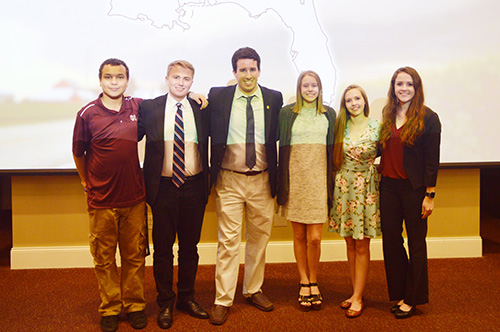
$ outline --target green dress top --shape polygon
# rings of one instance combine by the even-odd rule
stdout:
[[[291,133],[289,173],[290,179],[289,181],[290,185],[288,202],[280,207],[280,215],[291,221],[307,224],[322,223],[328,221],[327,168],[327,155],[326,151],[329,122],[325,114],[318,114],[315,108],[310,109],[303,108],[294,122]]]

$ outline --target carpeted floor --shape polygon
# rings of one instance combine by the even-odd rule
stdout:
[[[211,325],[208,320],[199,320],[174,310],[174,325],[169,331],[380,331],[500,331],[499,298],[500,284],[500,236],[495,236],[500,228],[499,219],[491,218],[491,222],[482,228],[489,231],[483,238],[486,244],[484,257],[471,259],[434,259],[429,261],[430,289],[430,303],[417,308],[417,315],[407,320],[397,320],[388,312],[391,305],[388,301],[383,261],[373,261],[365,294],[365,309],[361,317],[354,319],[347,319],[338,304],[350,295],[351,289],[346,262],[321,263],[319,282],[325,302],[322,311],[304,313],[299,311],[297,303],[298,279],[295,264],[267,264],[263,290],[275,304],[275,311],[264,313],[249,305],[241,295],[242,270],[240,270],[236,300],[225,325],[218,327]],[[11,270],[7,265],[0,268],[0,331],[18,332],[29,331],[100,331],[97,309],[99,302],[96,279],[92,269]],[[198,302],[208,310],[212,307],[214,296],[214,266],[200,266],[196,286]],[[156,324],[157,307],[155,303],[155,291],[152,267],[146,269],[146,295],[148,302],[146,310],[150,323],[144,331],[160,331]],[[122,316],[118,331],[135,331]]]
[[[350,284],[346,262],[322,263],[319,281],[325,302],[321,311],[304,313],[299,311],[296,301],[298,279],[295,264],[268,264],[266,268],[266,279],[263,290],[275,304],[275,311],[264,313],[247,304],[241,295],[241,270],[235,305],[231,308],[228,320],[222,327],[212,326],[208,320],[198,320],[175,310],[172,331],[346,331],[500,331],[499,298],[500,254],[487,254],[482,258],[429,260],[431,303],[417,308],[417,315],[407,320],[396,320],[389,312],[390,304],[387,299],[383,261],[373,261],[365,294],[365,309],[361,317],[354,319],[347,319],[338,304],[350,295]],[[3,266],[0,270],[0,331],[99,331],[97,308],[99,304],[96,280],[92,269],[11,270]],[[209,310],[214,297],[214,266],[200,266],[197,281],[197,301]],[[157,331],[155,293],[152,268],[148,267],[146,274],[146,293],[148,304],[146,311],[149,318],[149,325],[144,331]],[[120,321],[119,331],[134,331],[126,321]]]

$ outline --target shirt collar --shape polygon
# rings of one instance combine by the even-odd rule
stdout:
[[[243,92],[238,88],[240,87],[236,86],[234,98],[237,99],[239,99],[243,97],[248,97],[247,95],[243,94]],[[262,99],[262,92],[260,87],[258,84],[258,88],[252,95],[256,97],[254,98],[261,99]]]
[[[98,106],[105,110],[109,111],[113,113],[117,113],[123,110],[127,110],[131,108],[131,104],[129,103],[130,97],[128,96],[123,95],[122,100],[122,104],[120,110],[118,111],[108,109],[103,103],[101,99],[103,95],[103,92],[101,92],[98,97],[96,101],[97,106]]]
[[[170,109],[174,108],[176,111],[177,107],[176,105],[178,102],[173,98],[168,96],[168,93],[167,96],[166,108],[169,109]],[[187,106],[188,101],[187,98],[182,99],[180,102],[182,105],[182,109],[185,109]]]

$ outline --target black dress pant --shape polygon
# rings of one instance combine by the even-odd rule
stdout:
[[[397,301],[404,299],[405,303],[411,306],[428,303],[428,274],[426,241],[427,227],[427,219],[421,219],[422,204],[425,194],[425,187],[414,190],[408,180],[400,180],[383,177],[380,186],[380,205],[384,260],[390,301]],[[403,245],[404,241],[402,235],[404,221],[408,239],[409,259],[406,250]]]
[[[160,307],[173,306],[176,296],[173,290],[173,246],[177,235],[178,239],[178,280],[177,284],[178,302],[194,300],[194,287],[199,258],[197,248],[200,237],[206,203],[204,177],[200,174],[189,179],[178,189],[169,178],[162,178],[156,200],[152,207],[153,219],[153,243],[154,247],[153,264],[154,277],[158,294],[157,302]]]

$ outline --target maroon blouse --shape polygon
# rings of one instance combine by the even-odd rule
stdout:
[[[397,129],[394,123],[391,129],[391,136],[386,144],[386,148],[382,151],[382,155],[379,170],[382,176],[391,178],[396,179],[409,179],[404,168],[403,155],[403,145],[401,142],[401,133],[403,126]]]

